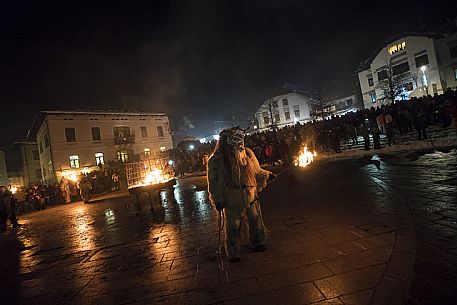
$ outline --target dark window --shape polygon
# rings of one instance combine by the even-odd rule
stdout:
[[[65,134],[67,143],[68,142],[76,142],[76,140],[75,129],[73,128],[65,128]]]
[[[141,132],[142,138],[148,138],[148,132],[147,127],[143,126],[141,126]]]
[[[92,140],[95,141],[100,141],[101,139],[100,128],[98,127],[93,127],[91,128]]]
[[[345,101],[346,103],[346,105],[347,107],[351,107],[353,104],[353,100],[351,99],[349,99]]]
[[[37,179],[41,180],[42,178],[41,169],[36,169],[36,179]]]
[[[375,93],[370,93],[369,95],[372,103],[376,103],[376,100],[377,98]]]
[[[285,112],[285,118],[286,120],[290,120],[290,112]]]
[[[375,85],[374,84],[373,78],[368,78],[368,83],[370,87]]]
[[[45,146],[46,148],[49,147],[50,144],[49,137],[46,133],[45,138]]]
[[[450,47],[450,54],[451,58],[456,58],[457,56],[457,44],[456,46]]]
[[[275,99],[272,103],[272,107],[277,108],[278,106],[278,101],[276,100]]]
[[[382,70],[378,72],[378,81],[381,81],[387,79],[388,75],[387,77],[387,70]]]
[[[394,75],[398,75],[409,71],[409,66],[408,62],[406,62],[393,66],[392,67],[392,74]]]
[[[415,60],[416,68],[419,68],[425,65],[429,64],[428,55],[429,54],[423,54],[423,55],[416,57]]]
[[[280,121],[280,114],[278,113],[276,114],[275,115],[275,119],[276,123],[279,123]]]
[[[288,106],[289,104],[288,103],[288,99],[286,98],[281,100],[283,101],[282,102],[283,106]]]
[[[37,150],[33,150],[32,152],[33,156],[34,161],[35,160],[39,160],[39,151]]]
[[[269,124],[269,118],[270,117],[266,116],[262,119],[264,119],[264,124],[267,125]]]
[[[39,142],[39,151],[41,155],[43,153],[43,149],[42,142]]]
[[[131,134],[130,133],[130,128],[126,126],[118,126],[113,128],[115,138],[125,138],[123,139],[129,138]]]
[[[157,133],[158,137],[164,137],[164,133],[163,128],[162,126],[157,126]]]

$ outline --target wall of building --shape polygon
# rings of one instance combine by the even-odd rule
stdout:
[[[310,99],[299,94],[295,93],[291,93],[277,96],[275,96],[269,99],[256,111],[255,115],[258,126],[257,125],[259,131],[267,129],[272,123],[266,123],[264,119],[266,115],[271,122],[271,117],[268,104],[276,102],[278,107],[273,107],[273,119],[275,120],[276,126],[280,127],[288,125],[292,125],[298,122],[303,123],[312,120],[309,103]],[[299,115],[295,116],[295,109],[298,109]],[[289,117],[285,116],[289,112]],[[285,100],[288,103],[285,105]]]
[[[58,180],[61,172],[70,169],[70,156],[76,155],[79,159],[80,168],[96,166],[95,153],[103,153],[105,163],[117,159],[117,150],[132,150],[134,155],[144,153],[145,147],[153,153],[163,149],[169,149],[173,148],[168,117],[164,115],[114,114],[80,114],[64,113],[60,114],[48,113],[37,135],[37,141],[40,148],[40,161],[44,179],[47,182]],[[128,144],[116,145],[113,127],[127,126],[134,137],[134,143]],[[64,128],[75,128],[76,142],[67,142]],[[99,127],[101,139],[93,141],[91,127]],[[158,137],[157,126],[163,127],[163,137]],[[147,137],[142,137],[141,127],[147,127]],[[48,136],[50,141],[45,141]]]
[[[3,151],[0,151],[0,185],[7,186],[9,183],[8,175],[6,165],[5,159],[5,155]]]
[[[457,40],[457,32],[444,36],[446,37],[441,38],[435,40],[441,65],[441,76],[443,80],[443,88],[448,88],[457,89]],[[452,48],[453,52],[450,52]]]
[[[428,88],[429,94],[439,93],[443,93],[442,80],[440,76],[437,55],[435,49],[434,39],[432,37],[414,36],[408,36],[399,39],[388,44],[382,48],[372,61],[369,68],[363,71],[359,71],[358,75],[365,108],[380,106],[384,98],[384,92],[376,86],[379,82],[378,77],[378,70],[387,65],[394,66],[408,61],[409,68],[409,72],[404,73],[403,81],[412,83],[412,90],[424,86],[421,67],[416,67],[416,62],[415,58],[427,53],[429,62],[426,66],[425,72],[428,84]],[[389,49],[393,46],[404,44],[405,42],[405,48],[392,54],[389,53]],[[373,85],[370,85],[368,79],[373,77]],[[375,94],[376,98],[374,103],[370,94]]]
[[[23,181],[24,185],[35,184],[39,184],[42,178],[41,167],[39,155],[39,151],[37,143],[20,143],[20,151],[22,163],[22,171]]]

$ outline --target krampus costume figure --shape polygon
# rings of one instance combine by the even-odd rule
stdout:
[[[258,195],[266,185],[269,176],[273,174],[268,171],[261,169],[258,160],[252,150],[244,147],[244,131],[239,128],[231,128],[222,131],[214,153],[208,161],[208,182],[209,198],[219,212],[225,209],[225,247],[228,258],[232,261],[239,261],[241,252],[240,246],[241,232],[241,224],[244,217],[247,216],[249,227],[249,234],[251,242],[257,251],[262,251],[266,249],[266,240],[265,229],[259,202]]]

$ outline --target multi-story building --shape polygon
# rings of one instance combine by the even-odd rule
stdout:
[[[408,33],[396,36],[388,40],[358,67],[358,75],[365,108],[380,106],[384,102],[391,102],[386,93],[386,84],[391,83],[395,88],[397,99],[407,99],[413,96],[440,94],[449,87],[453,88],[457,87],[457,19],[440,29],[438,33]]]
[[[262,131],[267,129],[271,126],[275,126],[280,128],[289,125],[297,124],[297,122],[304,123],[312,120],[310,109],[311,98],[298,93],[293,92],[272,97],[266,100],[255,113],[256,126],[255,130]]]
[[[0,185],[7,186],[9,183],[8,175],[6,165],[4,152],[0,150]]]
[[[88,169],[105,164],[111,160],[119,160],[125,162],[131,161],[137,158],[145,158],[161,150],[171,149],[173,147],[168,116],[160,113],[145,113],[94,111],[43,111],[38,122],[39,126],[37,138],[43,182],[48,183],[58,181],[66,171],[84,168]]]
[[[18,145],[19,155],[20,153],[21,166],[20,171],[23,182],[19,185],[40,184],[42,177],[40,159],[38,146],[36,142],[17,142],[14,144]]]

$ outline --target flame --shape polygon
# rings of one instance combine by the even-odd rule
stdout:
[[[76,171],[67,171],[67,170],[63,172],[63,175],[66,179],[71,180],[76,182],[80,179],[78,179],[78,174],[80,174]]]
[[[18,187],[16,186],[11,186],[11,189],[10,190],[12,194],[14,194],[18,191]]]
[[[311,152],[306,145],[303,149],[303,152],[296,158],[294,162],[295,166],[305,167],[312,163],[317,155],[317,153],[315,152]]]
[[[162,171],[158,169],[153,169],[146,174],[144,181],[144,183],[148,185],[150,184],[154,184],[163,183],[168,181],[171,179],[166,175],[162,174]]]

